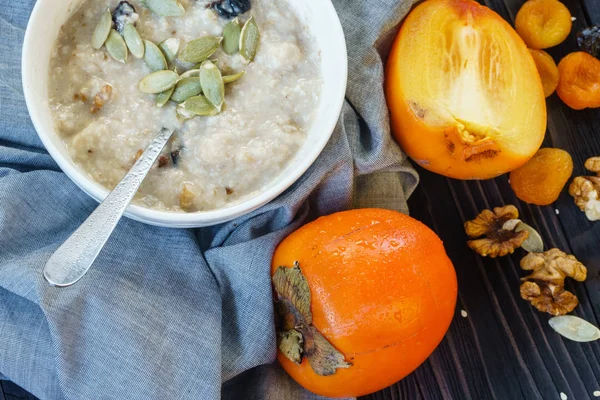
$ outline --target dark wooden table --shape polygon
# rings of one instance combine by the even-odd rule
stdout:
[[[488,181],[476,182],[457,181],[419,170],[422,179],[420,187],[410,200],[411,215],[427,224],[439,234],[458,273],[459,295],[455,318],[447,335],[433,355],[415,372],[394,386],[367,397],[371,400],[412,399],[495,399],[502,400],[561,399],[561,392],[569,399],[595,399],[593,391],[600,391],[600,342],[582,344],[569,341],[556,334],[548,325],[549,315],[538,312],[519,296],[520,277],[527,275],[518,265],[524,254],[520,249],[514,256],[495,260],[479,257],[468,248],[462,225],[464,221],[471,219],[482,209],[511,204],[516,205],[523,220],[533,226],[541,233],[547,247],[556,247],[574,255],[589,268],[586,283],[568,283],[567,288],[577,295],[581,303],[573,313],[599,326],[600,322],[600,222],[589,222],[565,190],[553,206],[537,207],[518,201],[510,187],[507,176]],[[572,156],[575,164],[574,176],[586,175],[582,164],[588,157],[600,155],[600,109],[579,111],[570,110],[554,93],[548,100],[548,130],[544,146],[566,149]],[[564,43],[547,51],[558,61],[568,53],[576,50],[575,33],[587,25],[600,24],[600,0],[562,0],[575,18],[571,35]],[[524,0],[483,0],[486,4],[512,23]],[[461,317],[461,310],[468,312],[466,317]]]
[[[440,235],[457,270],[459,286],[459,296],[455,319],[446,337],[436,351],[417,371],[393,386],[365,398],[371,400],[412,399],[491,399],[506,400],[561,399],[561,392],[569,399],[594,399],[593,391],[600,391],[600,343],[580,344],[563,339],[548,326],[549,315],[538,312],[519,296],[520,278],[526,274],[519,268],[519,260],[524,254],[520,250],[513,256],[495,260],[481,258],[468,249],[462,226],[464,221],[473,218],[481,209],[510,204],[516,205],[523,220],[539,230],[548,248],[557,247],[575,256],[588,267],[588,280],[584,283],[568,283],[567,288],[577,295],[581,303],[574,313],[600,326],[600,222],[590,223],[574,204],[572,199],[565,191],[554,205],[546,207],[532,206],[518,201],[510,187],[506,176],[484,182],[470,182],[447,179],[420,169],[422,183],[410,200],[411,214],[428,225]],[[575,165],[575,175],[584,175],[583,163],[589,156],[600,156],[600,109],[579,111],[571,110],[555,94],[548,99],[548,131],[544,146],[564,148],[572,155]],[[562,0],[575,18],[573,30],[567,41],[548,51],[557,61],[576,48],[575,32],[586,26],[600,23],[600,0]],[[483,0],[484,3],[512,22],[524,0]],[[0,382],[0,400],[35,399],[21,389],[8,382]],[[466,311],[466,318],[461,315],[461,310]]]

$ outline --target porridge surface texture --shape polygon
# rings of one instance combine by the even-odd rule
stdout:
[[[285,168],[305,141],[319,102],[322,85],[319,50],[308,29],[294,13],[287,0],[253,0],[251,11],[239,17],[242,24],[252,15],[257,21],[261,34],[261,40],[255,60],[247,65],[238,53],[229,56],[220,49],[211,57],[225,75],[246,71],[241,79],[226,86],[225,105],[221,114],[211,117],[197,117],[184,121],[177,118],[176,104],[171,102],[159,109],[154,96],[141,93],[138,88],[139,81],[152,72],[142,59],[136,59],[130,53],[126,65],[110,57],[105,48],[93,50],[90,37],[107,5],[113,11],[119,0],[86,0],[62,28],[51,59],[49,86],[49,100],[57,132],[62,136],[73,160],[96,181],[112,190],[131,167],[139,154],[163,126],[176,129],[175,136],[140,188],[135,200],[140,205],[164,211],[203,211],[221,208],[243,201],[263,191]],[[181,39],[180,52],[189,41],[205,36],[221,36],[228,20],[222,18],[203,1],[181,1],[187,11],[183,17],[164,18],[154,14],[135,0],[131,0],[139,16],[136,27],[142,38],[157,43],[173,37]],[[180,74],[193,66],[176,60],[174,65]]]

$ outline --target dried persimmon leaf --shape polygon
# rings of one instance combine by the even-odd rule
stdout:
[[[314,348],[311,354],[306,354],[311,367],[315,373],[321,376],[329,376],[335,374],[338,369],[352,367],[351,363],[345,361],[344,355],[335,348],[316,328],[310,327],[314,340]]]
[[[302,316],[307,325],[312,324],[311,299],[310,289],[306,280],[300,269],[300,265],[296,262],[293,268],[279,267],[276,271],[272,278],[275,290],[280,301],[286,299],[295,307]]]
[[[279,332],[277,339],[278,343],[278,347],[284,356],[294,363],[299,364],[302,362],[303,346],[304,342],[302,334],[296,330],[292,329],[284,332]]]
[[[287,331],[304,325],[304,317],[298,310],[288,299],[284,298],[275,302],[275,308],[276,326],[278,331]]]

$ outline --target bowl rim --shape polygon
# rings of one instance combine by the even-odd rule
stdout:
[[[336,127],[344,103],[348,77],[348,65],[347,44],[340,20],[331,0],[319,0],[321,8],[332,15],[333,24],[329,30],[337,35],[343,58],[339,64],[340,89],[342,92],[336,104],[324,104],[322,98],[318,108],[326,107],[329,111],[319,125],[320,130],[327,133],[318,136],[318,140],[312,142],[306,157],[284,168],[286,175],[267,189],[246,200],[227,207],[213,210],[190,213],[183,213],[155,210],[132,203],[127,208],[124,215],[129,218],[150,225],[175,228],[192,228],[210,226],[227,222],[247,214],[269,203],[294,184],[315,162],[329,141]],[[41,10],[44,0],[37,0],[29,19],[23,42],[21,67],[22,73],[22,84],[28,113],[38,136],[48,152],[59,167],[81,190],[98,202],[102,202],[110,192],[107,188],[96,182],[82,169],[61,154],[57,145],[52,141],[51,136],[56,134],[55,130],[46,131],[40,115],[32,110],[36,110],[37,94],[32,83],[33,65],[39,62],[30,49],[34,40],[32,24],[42,18]]]

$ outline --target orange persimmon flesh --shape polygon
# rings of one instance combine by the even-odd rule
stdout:
[[[522,40],[510,25],[490,9],[471,0],[428,0],[415,8],[405,20],[391,52],[387,66],[386,91],[394,136],[408,155],[425,168],[445,176],[462,179],[486,179],[495,177],[519,167],[535,154],[542,142],[546,127],[546,106],[542,84],[532,57]]]
[[[560,61],[558,66],[559,74],[559,83],[556,90],[558,95],[565,104],[576,110],[580,110],[586,108],[596,108],[600,107],[600,60],[585,52],[575,52],[566,56]]]
[[[546,52],[542,50],[530,49],[530,52],[534,60],[542,82],[545,97],[548,97],[554,93],[559,81],[559,71],[557,66],[552,57]]]
[[[276,249],[272,264],[272,274],[279,266],[292,267],[297,260],[309,286],[314,327],[353,365],[348,368],[339,369],[331,376],[316,375],[305,357],[300,365],[295,364],[278,351],[277,359],[290,376],[308,390],[326,397],[355,397],[381,390],[403,378],[417,368],[432,352],[443,338],[453,317],[457,294],[457,282],[453,265],[447,256],[441,241],[433,231],[415,219],[394,211],[378,209],[361,209],[338,213],[321,218],[304,226],[286,238]]]
[[[523,5],[517,14],[515,21],[515,29],[529,47],[537,49],[543,49],[555,46],[564,41],[568,36],[572,28],[571,14],[566,6],[558,0],[528,0]]]

